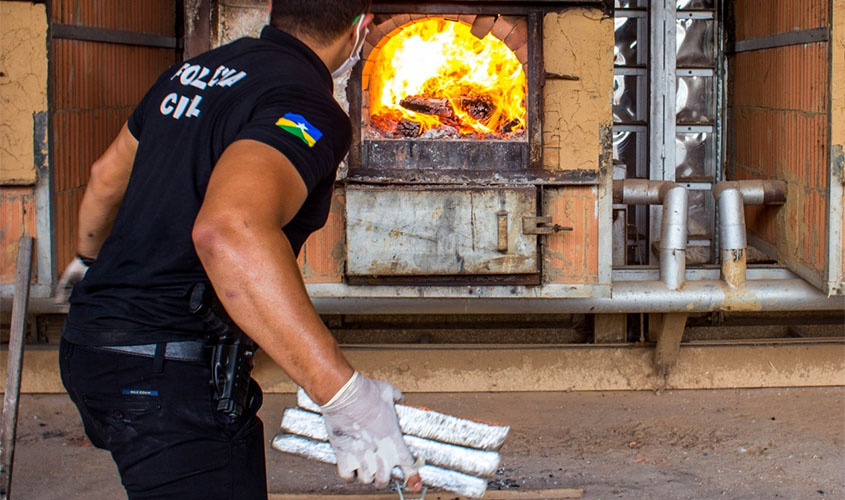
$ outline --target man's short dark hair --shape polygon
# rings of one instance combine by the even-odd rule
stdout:
[[[320,43],[328,44],[336,39],[351,27],[356,17],[369,11],[371,0],[273,0],[271,10],[271,23],[274,27],[297,36],[303,36]]]

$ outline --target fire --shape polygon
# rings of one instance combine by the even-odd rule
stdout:
[[[517,135],[525,130],[527,82],[522,64],[504,42],[491,34],[480,40],[472,34],[468,25],[443,19],[426,19],[407,26],[389,39],[376,56],[369,85],[371,123],[384,135],[391,137],[450,137],[503,138]]]

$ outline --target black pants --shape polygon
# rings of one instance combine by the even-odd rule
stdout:
[[[70,343],[63,339],[60,348],[60,365],[63,384],[79,410],[86,433],[95,446],[109,450],[118,467],[122,481],[130,500],[152,499],[241,500],[267,500],[263,426],[256,413],[261,404],[261,390],[253,379],[251,390],[253,402],[243,416],[233,421],[216,411],[213,405],[213,391],[210,386],[210,368],[208,363],[166,360],[158,371],[152,358],[102,350]]]

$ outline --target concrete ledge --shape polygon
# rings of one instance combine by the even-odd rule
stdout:
[[[833,340],[809,342],[698,345],[685,343],[681,348],[678,363],[665,381],[653,368],[654,347],[577,345],[549,346],[387,346],[345,347],[344,351],[354,365],[365,375],[388,380],[406,392],[492,392],[697,389],[828,386],[845,386],[845,342]],[[64,393],[58,370],[58,352],[56,348],[33,347],[25,351],[22,393]],[[266,393],[293,393],[296,386],[264,353],[258,353],[255,375]],[[0,376],[5,381],[7,352],[0,353]]]

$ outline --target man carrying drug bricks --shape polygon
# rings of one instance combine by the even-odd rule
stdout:
[[[271,357],[322,409],[342,478],[384,487],[394,466],[401,466],[411,490],[420,490],[421,481],[401,436],[393,404],[402,394],[388,383],[357,375],[310,304],[295,258],[308,235],[326,223],[337,166],[349,148],[352,126],[333,98],[333,77],[349,71],[358,59],[370,21],[369,0],[272,0],[271,21],[258,38],[244,38],[172,67],[159,77],[104,155],[94,163],[79,214],[77,257],[64,272],[56,298],[67,301],[67,292],[73,289],[60,351],[61,376],[94,445],[111,451],[130,499],[267,499],[262,421],[256,415],[262,399],[259,386],[245,374],[241,402],[219,412],[222,385],[209,385],[227,367],[252,368],[250,348],[212,367],[211,352],[228,352],[215,346],[204,317],[189,312],[190,293],[198,283],[212,286],[220,302],[214,304]]]

